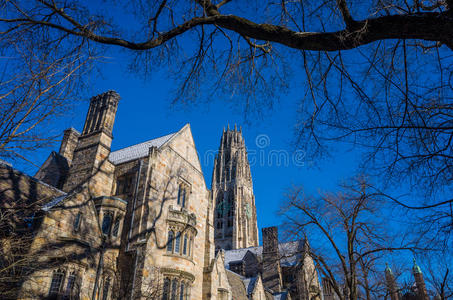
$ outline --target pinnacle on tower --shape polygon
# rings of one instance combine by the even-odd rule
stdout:
[[[420,267],[418,266],[415,258],[413,258],[413,264],[414,262],[413,269],[414,274],[419,273],[421,274],[422,272]]]

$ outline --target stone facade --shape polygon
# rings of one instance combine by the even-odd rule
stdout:
[[[300,299],[299,294],[310,295],[307,286],[320,286],[309,282],[307,270],[315,271],[311,259],[299,254],[296,265],[280,266],[281,260],[268,264],[272,251],[264,251],[262,257],[251,253],[245,256],[243,271],[232,269],[226,259],[229,250],[258,246],[257,219],[251,174],[241,130],[224,130],[213,173],[212,191],[207,189],[189,123],[178,131],[146,142],[111,152],[113,126],[120,97],[116,92],[109,91],[91,99],[84,127],[81,133],[72,128],[65,131],[59,152],[52,152],[33,179],[8,167],[0,168],[5,176],[0,183],[4,191],[2,198],[9,198],[12,206],[19,199],[36,202],[35,210],[26,213],[34,218],[33,225],[22,225],[31,237],[28,246],[22,250],[25,256],[33,258],[19,283],[19,291],[13,299],[166,299],[170,300],[207,299],[231,300],[236,299],[266,300],[271,299]],[[271,240],[264,238],[266,250],[271,243],[278,245],[276,234]],[[277,276],[278,288],[270,284],[269,276]],[[301,274],[295,279],[283,280],[288,273]]]
[[[218,153],[215,159],[212,180],[212,195],[215,206],[214,222],[215,226],[215,242],[217,250],[221,248],[226,250],[258,246],[259,241],[258,232],[256,210],[252,179],[245,143],[241,130],[238,131],[235,125],[234,130],[224,130],[222,135]]]

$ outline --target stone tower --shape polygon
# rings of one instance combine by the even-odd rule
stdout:
[[[247,152],[241,129],[237,130],[236,125],[234,130],[223,130],[219,150],[215,159],[212,180],[212,195],[215,206],[214,216],[215,236],[215,245],[217,250],[221,248],[226,250],[244,248],[254,246],[258,246],[258,231],[255,202],[255,198],[253,192],[253,186],[249,162],[247,156]]]
[[[388,265],[386,265],[385,272],[385,277],[388,291],[391,300],[400,300],[401,298],[399,293],[397,284],[394,276],[392,271]]]
[[[418,299],[423,300],[429,300],[429,295],[428,297],[427,291],[422,272],[420,268],[414,259],[413,273],[417,289],[417,291]]]
[[[268,227],[262,229],[263,243],[263,253],[262,251],[263,259],[263,265],[262,278],[264,286],[274,292],[280,292],[282,287],[282,282],[280,260],[280,256],[278,246],[278,234],[277,227]]]
[[[91,195],[95,197],[107,195],[111,194],[114,167],[108,160],[112,138],[112,132],[117,108],[120,97],[115,91],[109,91],[91,98],[89,109],[87,114],[83,131],[81,135],[76,138],[78,140],[72,155],[72,163],[70,167],[69,175],[63,188],[64,192],[69,192],[80,186],[87,186]],[[70,156],[70,154],[65,155]]]

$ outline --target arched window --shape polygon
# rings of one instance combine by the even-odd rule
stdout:
[[[183,255],[186,255],[187,253],[187,243],[188,241],[187,234],[184,235],[183,248]]]
[[[176,300],[177,294],[177,280],[175,279],[174,278],[172,282],[171,293],[171,300]]]
[[[184,282],[181,282],[180,287],[180,289],[179,300],[184,300],[185,286]]]
[[[121,219],[121,216],[117,216],[115,220],[115,222],[113,226],[112,235],[112,236],[116,237],[118,236]]]
[[[164,281],[163,289],[163,293],[162,296],[163,294],[162,300],[169,300],[170,288],[170,280],[169,278],[165,278]]]
[[[167,250],[167,252],[173,252],[173,246],[174,234],[172,230],[171,229],[168,233]]]
[[[65,271],[60,269],[59,269],[53,272],[53,274],[50,288],[49,292],[49,296],[52,297],[59,295],[62,289],[62,285],[64,280],[65,275]]]
[[[177,234],[176,232],[175,243],[175,248],[174,252],[179,254],[180,252],[180,240],[181,234],[179,231]]]
[[[220,221],[218,221],[217,224],[217,229],[222,229],[223,227],[223,223]]]

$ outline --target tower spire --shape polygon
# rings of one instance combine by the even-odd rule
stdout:
[[[388,264],[389,263],[386,263],[385,274],[385,276],[387,287],[390,297],[391,300],[398,300],[401,298],[399,292],[398,286],[396,282],[395,278],[391,269]]]
[[[212,195],[215,207],[214,215],[215,237],[216,248],[231,249],[243,248],[253,246],[258,246],[258,233],[255,202],[253,191],[253,186],[250,174],[250,167],[244,140],[240,131],[237,131],[237,124],[234,130],[230,130],[228,124],[227,131],[222,133],[221,143],[219,147],[218,155],[215,161],[214,172],[212,179]]]
[[[414,264],[412,269],[417,289],[417,292],[419,299],[424,300],[429,300],[426,287],[421,269],[417,264],[415,256],[413,260]]]

